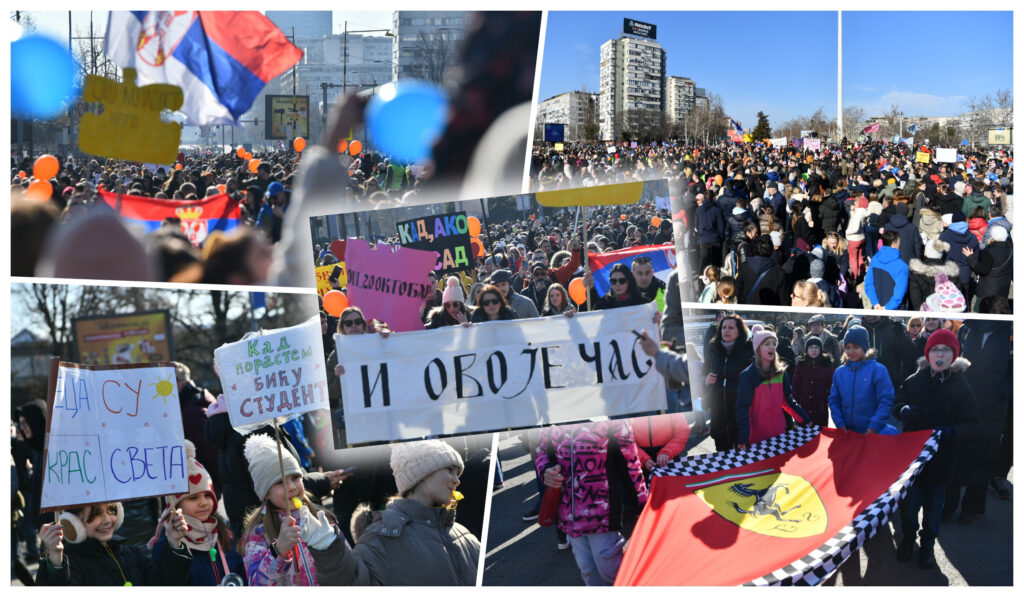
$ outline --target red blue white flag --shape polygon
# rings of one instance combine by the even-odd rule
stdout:
[[[179,220],[182,231],[194,246],[201,247],[209,234],[215,231],[226,232],[238,226],[241,220],[240,202],[232,199],[226,194],[220,194],[194,201],[183,201],[159,199],[135,195],[118,195],[100,188],[98,192],[101,200],[114,210],[126,223],[141,226],[145,233],[156,231],[168,219]]]

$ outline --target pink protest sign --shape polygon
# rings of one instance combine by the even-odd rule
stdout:
[[[391,330],[398,332],[424,329],[420,316],[420,308],[424,299],[429,297],[434,290],[427,275],[433,269],[437,260],[436,252],[400,247],[380,243],[372,249],[367,241],[359,239],[348,239],[346,250],[346,266],[348,277],[347,295],[349,304],[360,308],[367,320],[376,319],[387,323]]]

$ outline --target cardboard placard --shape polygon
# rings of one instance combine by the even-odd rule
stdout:
[[[328,292],[334,289],[330,284],[329,278],[334,269],[335,265],[339,265],[342,269],[338,280],[342,288],[347,287],[347,270],[343,261],[335,264],[315,267],[315,275],[317,287],[317,292],[321,298]]]
[[[438,254],[437,263],[434,269],[438,276],[472,269],[474,251],[470,239],[467,216],[464,211],[452,213],[426,216],[396,223],[396,227],[402,246],[427,251],[433,251]],[[350,245],[347,251],[352,250]],[[353,242],[350,238],[349,245]]]
[[[347,293],[349,304],[359,307],[367,320],[376,319],[387,323],[392,331],[411,331],[424,329],[420,314],[420,307],[423,301],[433,295],[434,289],[427,276],[437,261],[436,253],[405,247],[394,247],[381,243],[372,249],[367,241],[359,239],[349,239],[346,253],[349,282]]]

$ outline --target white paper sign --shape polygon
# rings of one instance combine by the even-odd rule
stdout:
[[[148,365],[84,366],[61,362],[58,371],[57,385],[50,414],[50,425],[47,437],[41,501],[41,508],[52,508],[171,494],[187,491],[184,437],[174,367],[168,363]]]
[[[214,353],[231,423],[236,427],[269,420],[279,416],[288,416],[328,408],[327,382],[320,324],[317,318],[303,324],[266,332],[259,336],[221,346]]]
[[[951,163],[957,163],[957,148],[935,148],[935,152],[933,162]]]
[[[778,147],[786,146],[788,141],[787,137],[780,137],[776,138],[769,139],[773,146]]]
[[[385,339],[376,334],[335,336],[339,359],[346,371],[342,378],[346,436],[351,443],[411,439],[431,435],[472,433],[573,421],[600,416],[624,415],[665,409],[666,401],[664,377],[654,369],[653,360],[643,353],[631,329],[657,339],[658,327],[651,321],[657,307],[653,302],[640,306],[581,313],[572,318],[561,316],[493,322],[395,334]]]

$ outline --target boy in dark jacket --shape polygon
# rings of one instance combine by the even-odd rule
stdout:
[[[739,269],[739,274],[736,281],[736,296],[739,302],[745,304],[776,305],[789,305],[788,295],[785,291],[786,281],[786,276],[773,257],[774,247],[769,235],[761,235],[752,241],[752,254],[748,259]]]

